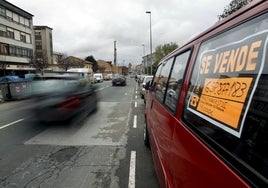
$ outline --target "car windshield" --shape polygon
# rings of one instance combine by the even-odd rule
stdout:
[[[78,86],[79,82],[80,82],[84,79],[82,79],[71,77],[37,77],[33,79],[32,84],[32,93],[34,94],[52,92],[63,92],[74,87]]]

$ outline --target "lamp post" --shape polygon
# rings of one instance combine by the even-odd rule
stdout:
[[[152,66],[153,62],[152,49],[152,35],[151,20],[151,11],[145,11],[147,12],[145,13],[150,15],[149,19],[150,17],[150,72],[152,76]]]
[[[144,65],[143,68],[145,75],[146,73],[146,64],[145,51],[145,46],[146,45],[142,44],[143,48],[143,61]]]

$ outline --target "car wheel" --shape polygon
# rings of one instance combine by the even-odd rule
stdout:
[[[147,127],[147,125],[145,125],[144,128],[144,145],[149,148],[150,148],[149,135]]]

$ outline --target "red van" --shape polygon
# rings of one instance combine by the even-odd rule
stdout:
[[[144,143],[151,148],[155,167],[161,187],[187,187],[200,188],[264,187],[268,187],[268,47],[268,1],[253,1],[249,6],[245,7],[214,26],[167,56],[159,63],[147,95],[147,100],[145,114]]]

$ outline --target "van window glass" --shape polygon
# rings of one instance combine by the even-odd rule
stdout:
[[[173,113],[176,110],[178,97],[180,93],[183,81],[183,78],[187,62],[189,57],[190,51],[188,51],[176,57],[172,70],[171,75],[168,81],[166,98],[165,99],[165,103]]]
[[[231,29],[203,43],[200,48],[195,64],[187,94],[183,118],[196,133],[211,147],[242,173],[247,169],[247,174],[257,177],[268,179],[268,82],[268,51],[267,47],[268,35],[268,13],[266,13]]]
[[[163,102],[166,90],[168,80],[172,65],[173,61],[173,58],[167,61],[163,63],[162,62],[162,67],[160,67],[161,69],[158,74],[156,79],[155,80],[155,88],[156,98],[161,102]]]

